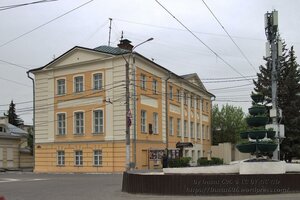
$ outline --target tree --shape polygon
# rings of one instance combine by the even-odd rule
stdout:
[[[280,65],[278,71],[278,76],[277,80],[278,86],[278,105],[282,110],[282,116],[281,123],[285,125],[285,135],[286,139],[282,142],[281,146],[281,150],[283,154],[288,155],[300,156],[300,150],[299,146],[300,142],[300,117],[299,113],[300,107],[300,97],[298,96],[300,93],[300,75],[299,66],[296,61],[296,58],[293,46],[288,50],[284,42],[283,49],[283,55],[280,59]],[[267,104],[271,102],[272,93],[271,88],[271,72],[272,68],[271,64],[272,60],[271,59],[263,58],[266,62],[266,67],[260,66],[260,73],[257,73],[258,79],[257,81],[253,81],[255,86],[254,90],[257,92],[261,92],[263,95],[267,97],[265,104]]]
[[[19,117],[16,113],[15,103],[14,105],[13,101],[14,100],[12,100],[9,106],[9,109],[6,115],[4,112],[4,115],[8,117],[8,122],[13,125],[18,127],[24,124],[23,120],[19,118]]]
[[[214,105],[212,111],[212,123],[213,139],[213,143],[214,145],[225,142],[229,142],[235,144],[239,139],[239,133],[245,130],[246,130],[247,126],[246,121],[245,123],[244,113],[240,107],[236,107],[227,104],[222,106],[221,110],[220,111],[218,105]]]
[[[34,143],[33,138],[34,140],[33,135],[33,127],[32,127],[28,129],[27,141],[27,145],[30,149],[32,156],[33,154],[33,148],[34,146],[33,141]]]

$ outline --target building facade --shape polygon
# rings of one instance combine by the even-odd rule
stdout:
[[[161,157],[164,150],[168,148],[171,156],[178,156],[177,143],[190,143],[192,147],[181,149],[183,156],[192,157],[192,165],[198,157],[209,156],[211,144],[211,99],[213,95],[207,91],[196,74],[191,74],[183,76],[179,76],[139,54],[127,48],[133,47],[128,40],[123,40],[118,47],[101,46],[94,49],[75,47],[43,67],[29,71],[35,75],[35,172],[121,172],[125,170],[126,156],[126,120],[130,120],[130,155],[132,166],[138,169],[161,167]],[[126,113],[126,63],[130,64],[130,112]],[[122,46],[122,42],[128,45]]]
[[[30,150],[27,146],[27,139],[28,133],[25,131],[13,125],[8,122],[8,117],[4,116],[0,116],[0,169],[8,170],[12,170],[29,168],[33,168],[33,157]]]

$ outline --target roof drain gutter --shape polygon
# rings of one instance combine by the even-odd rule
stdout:
[[[33,127],[32,131],[33,137],[33,145],[32,149],[33,157],[33,161],[34,165],[33,168],[35,168],[35,80],[31,77],[30,76],[30,71],[25,72],[27,73],[27,77],[32,80],[33,88]]]

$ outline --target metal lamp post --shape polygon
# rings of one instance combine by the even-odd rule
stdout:
[[[136,98],[136,88],[135,69],[135,65],[134,67],[135,61],[133,55],[134,49],[135,49],[139,46],[145,43],[153,40],[153,38],[149,38],[133,47],[130,53],[129,58],[129,62],[126,61],[126,170],[130,170],[131,167],[130,162],[130,119],[131,115],[130,110],[130,95],[129,88],[130,84],[129,75],[129,68],[132,57],[132,63],[131,63],[133,71],[133,83],[134,81],[133,88],[133,95],[134,99],[133,103],[134,129],[133,128],[134,134],[133,133],[134,139],[134,147],[133,145],[134,160],[133,164],[135,167],[136,159]]]

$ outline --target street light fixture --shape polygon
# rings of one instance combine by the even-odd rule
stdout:
[[[133,57],[134,49],[135,49],[139,46],[145,43],[153,40],[153,38],[150,38],[138,44],[132,48],[129,57],[129,61],[127,62],[126,60],[126,169],[127,171],[131,169],[130,160],[130,119],[131,115],[130,110],[130,95],[129,88],[130,84],[129,75],[129,69],[131,58],[132,58],[133,81],[134,82],[133,87],[133,96],[134,98],[133,105],[134,129],[133,127],[134,135],[133,133],[134,139],[134,144],[133,148],[134,160],[133,164],[135,168],[136,158],[136,98],[136,89],[135,64],[135,60]]]

